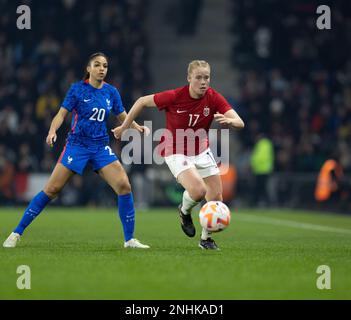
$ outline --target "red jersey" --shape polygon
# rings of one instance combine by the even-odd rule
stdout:
[[[197,155],[206,150],[209,145],[208,136],[208,132],[214,117],[214,114],[218,112],[222,114],[232,109],[232,108],[224,97],[212,88],[208,89],[203,97],[196,99],[191,97],[189,91],[189,85],[183,87],[158,93],[154,95],[154,101],[159,110],[165,110],[166,114],[166,129],[160,141],[159,150],[162,156],[167,156],[173,154]]]

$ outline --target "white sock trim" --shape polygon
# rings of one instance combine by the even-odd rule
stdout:
[[[185,190],[183,194],[182,205],[181,210],[185,215],[187,214],[191,214],[191,212],[192,208],[196,206],[199,202],[195,201],[190,197],[189,193]]]
[[[211,234],[212,233],[203,228],[202,230],[201,239],[204,240],[208,240],[206,239],[210,238]]]

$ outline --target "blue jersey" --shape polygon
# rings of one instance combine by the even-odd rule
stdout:
[[[74,83],[69,90],[62,104],[63,107],[72,113],[72,117],[71,130],[67,139],[69,143],[82,144],[86,146],[100,144],[108,143],[109,139],[106,122],[111,111],[116,116],[124,111],[124,109],[120,95],[117,89],[111,85],[104,83],[101,89],[95,88],[89,84],[88,80]]]

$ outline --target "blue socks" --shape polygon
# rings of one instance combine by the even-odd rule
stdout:
[[[132,239],[134,235],[135,219],[134,201],[132,193],[124,195],[118,195],[118,208],[119,214],[123,227],[125,241]],[[23,216],[20,222],[16,228],[13,232],[17,233],[22,235],[24,231],[31,223],[40,213],[51,200],[42,190],[35,196],[29,204],[25,211]]]
[[[119,195],[118,198],[118,208],[119,214],[123,227],[125,241],[127,241],[133,238],[134,234],[135,218],[135,214],[133,197],[132,193],[128,193],[130,194],[123,195]]]
[[[35,196],[29,204],[25,211],[23,216],[19,224],[13,232],[17,233],[21,235],[28,226],[40,213],[44,208],[51,200],[43,191],[41,191]]]

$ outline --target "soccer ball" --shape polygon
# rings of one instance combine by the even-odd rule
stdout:
[[[199,218],[201,226],[209,231],[214,232],[218,232],[223,230],[228,227],[231,218],[231,214],[229,209],[223,202],[219,201],[209,201],[201,208],[199,214]]]

